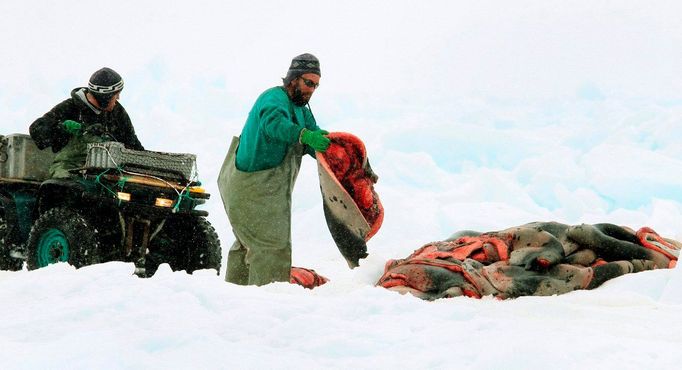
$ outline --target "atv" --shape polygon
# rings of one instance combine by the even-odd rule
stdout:
[[[67,262],[77,268],[102,262],[115,261],[134,262],[137,276],[147,277],[153,275],[161,263],[168,263],[174,271],[184,270],[190,273],[199,269],[214,269],[219,272],[221,260],[220,244],[216,232],[206,218],[208,212],[196,208],[210,198],[196,179],[196,159],[195,155],[128,150],[119,142],[105,142],[89,144],[85,166],[72,171],[72,177],[64,179],[48,179],[48,170],[54,155],[50,150],[39,150],[28,135],[14,134],[0,138],[0,270],[20,270],[25,261],[29,270],[37,269],[58,262]]]

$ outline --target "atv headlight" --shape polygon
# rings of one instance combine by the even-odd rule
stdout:
[[[119,200],[126,201],[130,201],[131,199],[131,194],[129,193],[121,192],[117,192],[117,197]]]
[[[205,193],[205,189],[199,186],[193,186],[189,188],[189,191],[192,193]]]
[[[162,198],[156,198],[155,202],[155,206],[162,207],[172,207],[174,202],[172,199]]]

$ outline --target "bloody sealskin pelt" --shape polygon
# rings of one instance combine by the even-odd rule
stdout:
[[[329,281],[327,278],[323,276],[318,274],[315,270],[306,268],[296,267],[291,267],[290,284],[297,284],[303,286],[304,288],[311,289],[322,285]]]
[[[608,280],[624,274],[659,268],[671,268],[675,266],[682,243],[661,237],[652,229],[644,227],[636,232],[628,228],[606,223],[591,225],[567,225],[554,222],[536,222],[499,231],[483,233],[471,231],[458,232],[447,240],[426,244],[405,259],[389,260],[377,285],[403,293],[409,293],[426,300],[462,296],[480,298],[487,295],[502,299],[523,296],[543,296],[566,293],[575,290],[596,288]]]
[[[377,233],[383,221],[384,211],[378,196],[374,189],[374,185],[378,179],[369,164],[364,143],[351,133],[335,132],[327,136],[331,141],[329,148],[323,153],[317,152],[318,166],[325,218],[331,234],[339,250],[351,268],[358,267],[360,259],[368,256],[366,242]]]

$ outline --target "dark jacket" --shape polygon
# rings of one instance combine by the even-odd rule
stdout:
[[[83,87],[73,89],[70,98],[61,102],[44,115],[32,123],[29,129],[32,138],[40,150],[51,146],[53,152],[57,153],[68,143],[71,136],[61,128],[60,123],[66,120],[73,120],[82,124],[83,131],[93,124],[100,124],[106,133],[116,141],[123,143],[127,148],[137,150],[144,150],[136,135],[129,116],[121,104],[117,102],[114,108],[111,112],[102,111],[90,104],[85,97],[87,89]]]

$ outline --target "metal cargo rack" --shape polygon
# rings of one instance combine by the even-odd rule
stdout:
[[[139,151],[128,149],[121,143],[117,142],[89,143],[85,169],[119,169],[151,175],[156,177],[177,179],[188,181],[192,180],[196,172],[196,155],[192,154],[156,152],[152,151]]]

